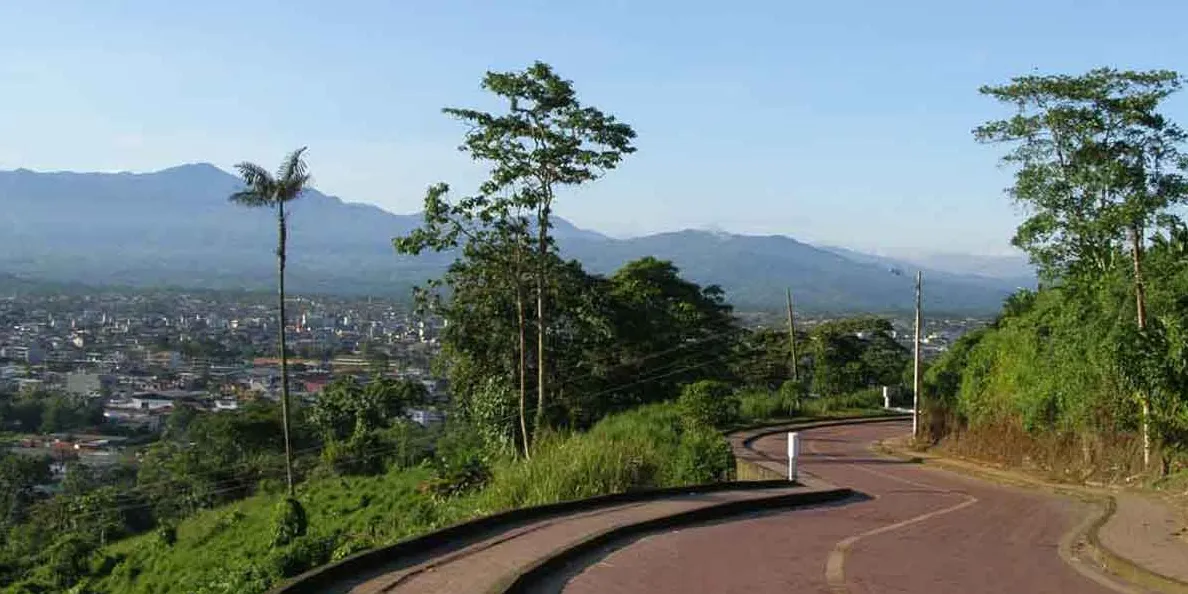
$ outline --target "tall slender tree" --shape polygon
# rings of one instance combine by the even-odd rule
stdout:
[[[277,217],[278,240],[276,253],[278,265],[278,340],[281,368],[281,404],[288,493],[291,498],[294,491],[289,415],[288,353],[286,335],[285,280],[287,235],[288,229],[285,205],[300,197],[311,180],[303,156],[307,147],[303,147],[291,153],[282,163],[274,176],[261,166],[248,162],[242,162],[235,166],[242,178],[245,188],[229,196],[232,202],[250,207],[275,209]]]
[[[520,439],[525,457],[530,456],[530,435],[527,422],[528,325],[526,299],[529,292],[525,282],[529,271],[530,240],[528,218],[524,208],[517,202],[502,194],[469,196],[455,201],[448,200],[449,188],[447,184],[436,184],[430,187],[424,202],[423,225],[406,236],[394,238],[394,246],[399,253],[415,255],[428,251],[438,252],[461,247],[461,256],[447,273],[444,283],[451,284],[457,299],[459,290],[476,289],[471,295],[462,294],[463,301],[486,290],[506,291],[514,295],[516,324],[518,342],[517,361],[520,426]],[[431,289],[443,283],[441,278],[432,282]],[[433,293],[421,291],[420,296],[427,297]],[[482,278],[484,282],[475,282],[475,278]]]
[[[535,252],[535,282],[537,342],[537,398],[534,432],[543,426],[548,375],[546,339],[549,329],[546,301],[555,245],[550,233],[552,208],[558,189],[597,180],[606,171],[616,168],[624,156],[636,151],[631,142],[636,135],[632,128],[595,108],[581,105],[571,82],[557,75],[549,65],[538,61],[522,71],[486,73],[481,87],[507,102],[507,112],[499,115],[468,109],[446,108],[445,112],[472,125],[461,148],[475,159],[491,163],[490,177],[481,190],[482,195],[492,196],[502,193],[535,214],[536,239]]]
[[[1003,161],[1018,167],[1010,195],[1029,210],[1029,216],[1019,228],[1012,243],[1028,252],[1047,280],[1097,282],[1105,272],[1129,260],[1133,282],[1136,322],[1140,335],[1147,332],[1147,304],[1143,271],[1143,254],[1155,230],[1179,221],[1174,208],[1188,201],[1188,184],[1184,175],[1188,162],[1180,149],[1187,137],[1184,131],[1157,111],[1164,100],[1183,86],[1183,77],[1172,71],[1134,72],[1100,68],[1081,75],[1034,75],[1018,77],[1005,85],[983,87],[980,92],[1016,108],[1014,117],[987,123],[973,131],[978,141],[1015,144]],[[1151,450],[1151,395],[1139,389],[1144,460],[1149,466]]]

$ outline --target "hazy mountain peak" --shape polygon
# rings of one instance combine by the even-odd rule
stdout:
[[[171,175],[192,175],[196,174],[213,175],[234,176],[232,172],[225,171],[211,163],[207,162],[195,162],[175,166],[152,172],[149,174],[166,176]]]
[[[226,200],[242,184],[237,176],[206,162],[196,162],[147,173],[39,173],[23,169],[0,175],[0,272],[47,280],[101,284],[164,285],[216,288],[266,288],[274,281],[275,215],[265,209],[247,209]],[[673,261],[686,277],[700,283],[721,285],[734,305],[744,309],[779,307],[789,285],[805,311],[897,311],[912,307],[912,279],[888,273],[885,260],[856,252],[820,249],[782,235],[749,236],[730,233],[720,228],[675,231],[627,239],[614,239],[555,217],[553,232],[565,257],[581,260],[592,271],[606,273],[645,255]],[[410,287],[441,274],[453,255],[397,256],[390,240],[421,225],[421,214],[397,215],[370,204],[350,202],[313,190],[292,205],[289,260],[290,283],[295,291],[408,296]],[[933,311],[994,311],[1017,283],[952,273],[931,276],[924,302]]]

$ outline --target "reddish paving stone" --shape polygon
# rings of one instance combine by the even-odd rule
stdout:
[[[825,428],[803,432],[803,470],[831,483],[848,486],[875,498],[868,501],[798,510],[654,535],[614,552],[576,576],[565,588],[566,593],[707,592],[831,592],[826,577],[826,562],[838,541],[930,513],[955,507],[974,498],[976,503],[896,529],[858,539],[844,558],[844,589],[852,593],[923,592],[999,593],[1004,592],[1069,592],[1095,594],[1113,591],[1077,573],[1056,554],[1059,539],[1085,511],[1076,503],[1061,498],[990,484],[920,466],[887,460],[867,451],[869,442],[905,432],[905,425],[897,423]],[[758,439],[754,447],[778,457],[787,449],[783,433]]]
[[[655,501],[628,504],[531,523],[434,560],[430,565],[405,569],[374,578],[352,589],[353,594],[372,594],[381,592],[452,593],[482,592],[510,575],[555,551],[577,543],[599,532],[619,526],[731,501],[771,497],[789,493],[807,491],[806,487],[791,487],[786,489],[771,489],[728,491],[668,498]]]

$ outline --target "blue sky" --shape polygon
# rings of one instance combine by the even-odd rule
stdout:
[[[977,86],[1031,71],[1078,72],[1097,66],[1188,69],[1187,3],[1176,1],[1047,0],[982,2],[925,1],[739,2],[688,0],[352,2],[227,2],[11,0],[0,4],[0,169],[149,171],[187,162],[208,161],[224,168],[244,159],[272,165],[295,146],[310,145],[309,160],[319,189],[352,201],[366,201],[399,213],[415,211],[428,184],[444,180],[462,191],[474,187],[483,172],[455,150],[464,128],[440,113],[442,106],[494,107],[478,88],[483,71],[518,69],[539,58],[575,82],[582,98],[636,127],[639,152],[595,186],[559,197],[558,211],[577,224],[618,236],[694,227],[760,234],[783,233],[806,241],[885,251],[1004,253],[1019,215],[1001,192],[1011,177],[997,165],[998,150],[973,143],[971,128],[1006,111],[976,93]],[[1182,95],[1167,106],[1174,118],[1188,119],[1188,99]]]

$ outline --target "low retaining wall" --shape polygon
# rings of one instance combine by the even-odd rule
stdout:
[[[787,480],[787,476],[786,472],[780,472],[762,464],[757,461],[741,458],[736,455],[735,460],[735,468],[736,480],[741,481],[756,481]]]
[[[486,594],[518,594],[536,591],[539,584],[577,560],[600,549],[646,534],[692,524],[703,523],[739,514],[769,509],[800,507],[843,500],[853,495],[853,491],[847,488],[839,488],[787,494],[753,500],[735,501],[693,510],[618,527],[594,535],[578,543],[539,560],[531,566],[513,576],[504,583],[499,584],[488,590]]]
[[[527,522],[624,503],[638,502],[680,495],[730,490],[775,488],[789,486],[784,462],[751,449],[749,444],[759,437],[791,430],[804,430],[838,425],[903,420],[903,415],[797,423],[753,428],[732,433],[728,436],[736,459],[736,481],[679,487],[640,490],[511,510],[478,518],[390,545],[358,553],[337,562],[318,567],[286,581],[270,590],[270,594],[301,594],[323,592],[334,585],[416,564],[425,558],[452,552],[479,541],[493,533]],[[664,521],[695,523],[706,517],[720,517],[737,513],[747,504],[755,505],[755,509],[813,503],[820,497],[841,499],[853,494],[847,488],[814,492],[827,494],[800,493],[752,502],[734,502],[654,520],[610,530],[596,538],[616,539],[633,530],[650,531],[664,526]],[[811,496],[802,503],[795,503],[796,497]]]
[[[755,440],[769,435],[793,431],[800,431],[833,426],[899,421],[910,419],[910,415],[892,413],[885,415],[823,421],[810,421],[761,426],[733,432],[727,436],[735,456],[736,478],[740,481],[771,480],[787,479],[787,464],[786,460],[773,457],[753,449],[751,445]]]
[[[686,494],[708,493],[717,491],[784,488],[790,485],[785,477],[776,480],[740,481],[634,491],[510,510],[474,519],[387,546],[361,552],[334,563],[318,567],[284,582],[270,590],[270,594],[300,594],[324,592],[330,586],[381,570],[392,571],[415,564],[414,558],[443,554],[463,548],[480,540],[493,532],[509,528],[526,522],[619,504],[644,501]]]

